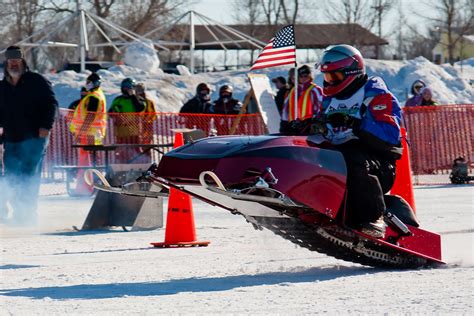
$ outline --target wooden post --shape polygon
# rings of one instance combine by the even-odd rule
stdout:
[[[251,88],[246,95],[245,99],[244,100],[243,105],[240,112],[234,121],[232,126],[229,132],[230,135],[233,135],[235,132],[239,124],[243,114],[245,114],[248,106],[250,102],[251,98],[253,94],[253,90]]]

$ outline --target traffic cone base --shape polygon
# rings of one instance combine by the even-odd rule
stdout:
[[[157,242],[151,243],[154,247],[159,248],[172,248],[191,247],[203,247],[208,246],[210,242],[208,241],[196,241],[194,242],[179,242],[175,243]]]

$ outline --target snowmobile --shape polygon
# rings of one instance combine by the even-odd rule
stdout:
[[[385,195],[387,211],[384,217],[387,227],[384,238],[374,238],[348,226],[345,222],[346,212],[346,167],[342,154],[335,150],[319,135],[303,136],[289,136],[266,135],[262,136],[228,136],[210,137],[190,142],[164,155],[159,164],[153,164],[138,181],[158,184],[167,189],[174,187],[206,202],[242,216],[257,229],[266,229],[302,247],[344,260],[377,267],[402,268],[430,267],[442,264],[440,235],[420,228],[414,212],[406,201],[396,195]],[[125,194],[146,196],[146,191],[128,191],[124,189],[110,188],[111,192],[120,192]]]

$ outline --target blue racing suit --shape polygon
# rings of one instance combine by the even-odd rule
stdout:
[[[385,210],[383,194],[389,191],[393,184],[395,173],[395,160],[399,159],[402,153],[400,128],[401,116],[401,108],[396,98],[390,92],[381,78],[377,77],[368,78],[365,76],[358,81],[350,94],[345,93],[344,97],[339,96],[323,98],[322,114],[320,113],[326,123],[327,131],[325,136],[344,156],[347,168],[347,205],[349,210],[347,218],[349,222],[356,225],[377,220]]]

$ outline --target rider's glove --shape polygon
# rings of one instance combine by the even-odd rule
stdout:
[[[311,119],[310,134],[315,135],[327,135],[328,131],[327,125],[325,120],[321,118],[316,118],[316,117]]]
[[[336,128],[341,127],[350,128],[354,130],[359,130],[361,123],[361,119],[342,113],[333,113],[335,114],[328,115],[327,120],[331,125],[332,127]]]

